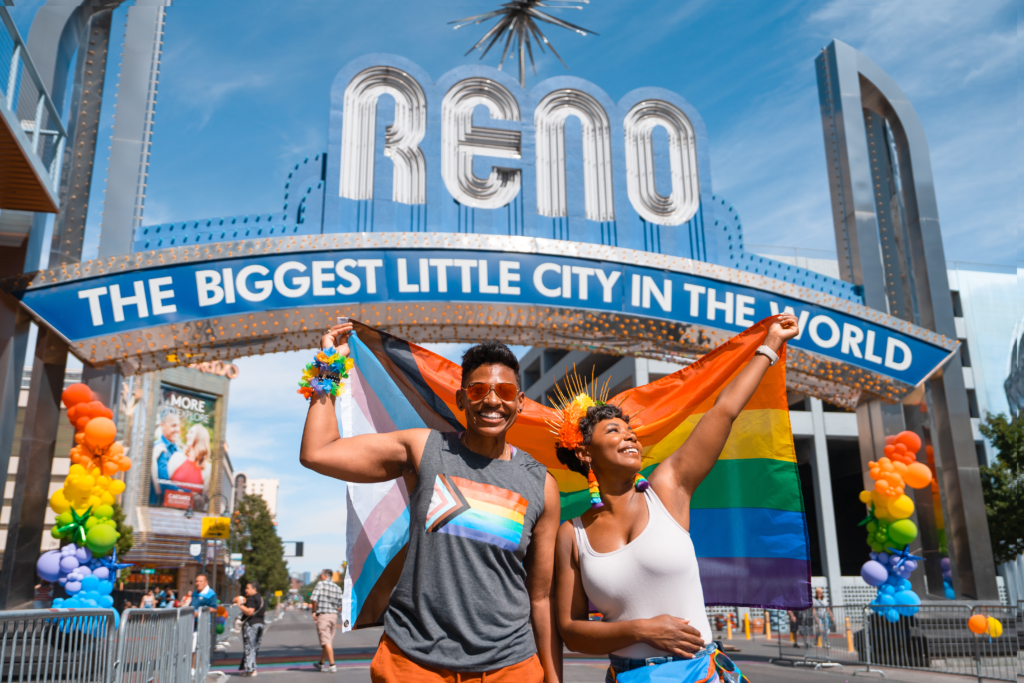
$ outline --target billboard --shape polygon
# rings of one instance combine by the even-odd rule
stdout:
[[[150,459],[149,506],[186,509],[191,505],[194,510],[206,511],[219,447],[215,421],[217,397],[161,383],[158,397],[157,420]]]

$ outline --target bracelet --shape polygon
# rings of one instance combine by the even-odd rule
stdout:
[[[352,359],[343,356],[331,346],[318,352],[315,356],[313,361],[305,366],[298,391],[304,398],[311,399],[314,395],[339,396],[344,389],[340,381],[349,377],[349,371],[354,365]]]
[[[765,345],[760,345],[755,351],[755,355],[763,355],[768,359],[771,367],[779,360],[779,356],[769,347]]]

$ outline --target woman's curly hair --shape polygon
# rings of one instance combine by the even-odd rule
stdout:
[[[598,406],[592,406],[588,408],[585,416],[580,419],[578,425],[583,438],[583,446],[589,445],[592,441],[594,430],[599,422],[606,420],[618,418],[629,424],[629,417],[617,406],[609,404]],[[558,460],[570,470],[584,476],[588,475],[588,468],[576,455],[575,451],[562,447],[556,447],[556,453]]]

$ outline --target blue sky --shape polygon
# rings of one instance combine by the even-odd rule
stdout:
[[[894,78],[916,108],[929,139],[947,259],[1013,265],[1017,219],[1017,14],[1009,1],[935,2],[746,2],[593,0],[584,10],[559,13],[601,35],[584,37],[552,28],[547,33],[575,75],[594,82],[616,99],[636,87],[654,84],[680,93],[698,109],[707,125],[714,190],[730,200],[741,214],[747,243],[835,250],[813,59],[835,37],[866,53]],[[287,172],[295,163],[326,149],[329,87],[336,73],[347,61],[370,52],[393,52],[415,61],[434,77],[477,58],[462,56],[482,32],[477,26],[453,32],[448,21],[494,8],[499,0],[292,1],[176,0],[167,15],[145,216],[145,224],[279,211]],[[242,373],[232,386],[228,436],[236,469],[282,479],[279,525],[286,540],[305,540],[310,557],[292,562],[294,569],[309,570],[340,563],[344,521],[344,487],[302,470],[296,457],[305,405],[292,392],[304,354],[238,360]],[[104,185],[102,176],[94,183],[85,258],[96,245]],[[529,83],[565,72],[551,54],[538,56],[538,74]],[[110,54],[108,93],[114,93],[119,56],[116,49]],[[25,30],[34,3],[18,3],[14,15]],[[108,96],[101,125],[109,136],[114,99]],[[113,45],[118,46],[126,9],[115,15]],[[483,63],[497,65],[496,54]]]

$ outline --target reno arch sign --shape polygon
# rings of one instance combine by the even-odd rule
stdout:
[[[594,84],[572,77],[549,78],[527,91],[501,71],[486,67],[459,67],[434,82],[420,67],[394,55],[369,55],[346,66],[333,81],[324,216],[325,229],[355,225],[362,231],[463,232],[544,237],[636,248],[702,259],[704,239],[701,209],[711,196],[704,124],[696,110],[679,95],[660,88],[642,88],[628,93],[617,103]]]
[[[528,91],[496,68],[458,67],[435,81],[409,60],[389,55],[368,55],[342,68],[332,85],[328,152],[289,177],[282,218],[200,230],[200,220],[177,226],[150,226],[155,248],[106,259],[83,262],[0,280],[34,317],[60,334],[79,358],[94,366],[117,364],[125,374],[181,365],[206,367],[247,355],[309,349],[339,316],[349,316],[416,342],[471,342],[494,337],[506,342],[683,361],[702,355],[756,321],[783,310],[798,314],[803,333],[789,344],[787,379],[790,388],[851,407],[872,399],[898,401],[936,371],[956,350],[957,342],[862,305],[857,289],[845,282],[743,252],[741,226],[733,209],[712,193],[705,127],[697,111],[679,95],[659,88],[634,89],[615,103],[602,89],[578,78],[545,79]]]

